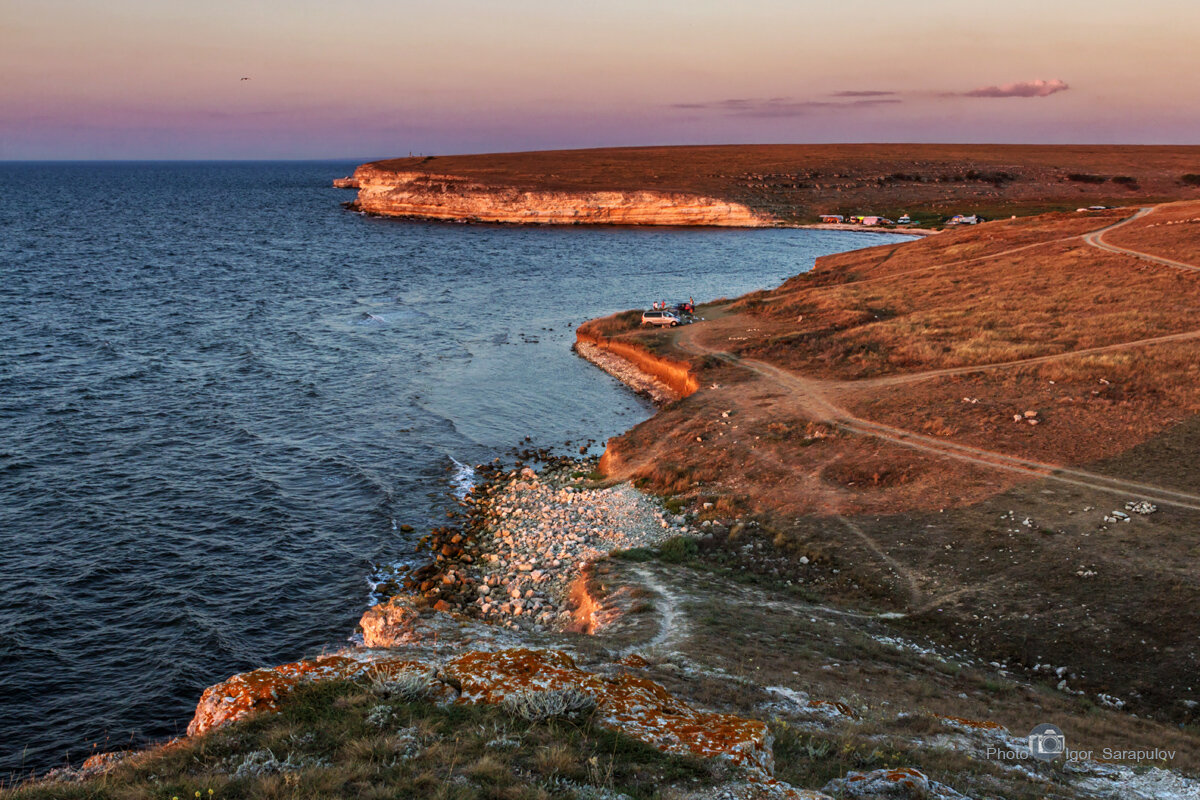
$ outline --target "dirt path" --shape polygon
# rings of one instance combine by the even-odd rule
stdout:
[[[924,601],[924,596],[912,571],[893,558],[871,537],[863,531],[860,527],[844,516],[838,514],[837,518],[873,553],[906,585],[909,607],[914,608],[921,606]]]
[[[855,381],[835,381],[812,379],[758,360],[745,358],[701,342],[692,328],[678,334],[675,345],[692,354],[713,356],[748,369],[788,392],[786,403],[789,411],[814,421],[834,425],[848,432],[873,437],[898,445],[971,464],[1119,495],[1134,495],[1162,504],[1200,511],[1200,495],[1137,482],[948,441],[857,417],[831,399],[830,395],[849,391],[897,386],[948,376],[1033,365],[1059,359],[1110,352],[1163,343],[1186,341],[1200,338],[1198,330],[1007,362],[942,369],[918,373]],[[1103,238],[1104,234],[1151,213],[1154,208],[1144,208],[1131,217],[1081,237],[1086,243],[1100,249],[1130,255],[1177,268],[1200,271],[1198,267],[1107,244]],[[973,261],[1025,250],[1044,242],[965,261]],[[875,546],[870,548],[895,570],[897,566]],[[897,572],[909,582],[911,593],[918,592],[911,576]]]
[[[637,574],[642,586],[655,593],[658,598],[655,609],[658,613],[658,632],[648,641],[640,644],[632,649],[644,651],[674,651],[678,649],[681,642],[688,638],[688,630],[680,597],[660,579],[657,573],[645,567],[636,567],[633,571]]]
[[[1134,215],[1126,219],[1097,231],[1092,232],[1083,236],[1084,241],[1088,244],[1099,249],[1115,253],[1133,256],[1144,260],[1178,269],[1190,271],[1200,271],[1200,267],[1140,251],[1122,247],[1108,243],[1104,239],[1105,234],[1119,228],[1129,224],[1153,212],[1156,207],[1143,207]]]
[[[848,390],[893,387],[940,378],[995,370],[1024,367],[1071,358],[1114,352],[1158,344],[1178,342],[1200,339],[1200,329],[1178,333],[1070,351],[1018,360],[948,368],[915,373],[871,378],[855,381],[829,382],[830,388]]]
[[[855,382],[830,382],[813,380],[754,359],[741,358],[727,351],[712,348],[698,341],[691,329],[678,336],[677,345],[690,353],[717,357],[748,369],[788,392],[785,404],[790,412],[817,422],[833,425],[847,432],[876,438],[890,443],[982,467],[1007,471],[1033,478],[1053,480],[1057,482],[1127,497],[1136,496],[1159,504],[1200,511],[1200,495],[1135,482],[1052,463],[1033,460],[948,441],[864,419],[837,405],[826,395],[830,388],[854,387]]]

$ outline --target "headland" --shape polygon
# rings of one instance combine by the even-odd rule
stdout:
[[[908,214],[917,229],[938,226],[955,214],[976,215],[994,219],[1095,205],[1118,206],[1200,197],[1200,146],[1055,146],[916,144],[839,144],[835,145],[749,145],[644,147],[400,158],[363,164],[353,176],[334,183],[360,192],[350,207],[372,214],[422,219],[532,224],[712,225],[749,227],[819,223],[821,215],[876,216],[895,221]]]
[[[920,240],[831,256],[775,289],[699,306],[695,324],[647,331],[636,311],[591,321],[578,330],[579,346],[637,388],[658,387],[659,413],[609,444],[598,463],[530,453],[524,464],[477,467],[482,478],[445,525],[422,539],[425,564],[395,574],[389,599],[362,616],[363,647],[234,676],[204,692],[186,737],[147,752],[107,754],[14,793],[22,797],[157,793],[447,794],[465,797],[883,798],[1192,797],[1199,793],[1196,721],[1200,592],[1193,571],[1200,479],[1188,460],[1198,436],[1194,308],[1200,307],[1200,201],[1010,218]],[[1055,722],[1073,750],[1154,754],[1114,762],[1089,754],[1064,762],[1037,758],[1025,732],[1038,722]]]

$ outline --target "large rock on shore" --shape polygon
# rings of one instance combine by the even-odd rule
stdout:
[[[242,719],[258,712],[273,712],[296,687],[307,682],[337,680],[359,680],[371,675],[392,675],[407,671],[432,672],[432,666],[419,661],[366,651],[350,651],[342,654],[324,656],[238,674],[205,690],[187,730],[187,736],[195,736],[222,725]]]
[[[369,648],[385,648],[418,646],[431,651],[474,649],[492,649],[515,646],[520,640],[508,630],[455,613],[422,609],[412,598],[396,596],[367,610],[360,619],[365,646]]]
[[[387,602],[376,605],[366,611],[360,619],[360,626],[363,630],[364,644],[368,647],[390,647],[411,644],[421,644],[429,641],[438,634],[437,628],[409,601],[401,597],[394,597]]]

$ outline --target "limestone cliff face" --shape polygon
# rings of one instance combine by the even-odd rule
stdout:
[[[418,172],[392,172],[368,164],[359,167],[352,178],[337,180],[334,185],[360,190],[354,208],[372,214],[437,220],[531,224],[581,224],[758,227],[775,225],[775,220],[752,211],[743,205],[700,195],[642,190],[570,192],[533,190],[487,184],[455,175]]]

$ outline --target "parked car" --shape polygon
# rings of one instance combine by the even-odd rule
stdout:
[[[680,318],[670,311],[660,310],[651,310],[649,311],[644,311],[641,318],[641,323],[647,325],[668,326],[672,327],[680,325]]]

